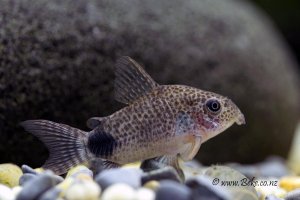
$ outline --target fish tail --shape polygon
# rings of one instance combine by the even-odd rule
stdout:
[[[21,126],[27,131],[31,133],[41,140],[45,144],[49,151],[49,157],[45,163],[42,167],[46,169],[50,169],[57,174],[64,174],[72,167],[85,162],[88,160],[88,156],[85,144],[87,140],[87,134],[89,133],[69,126],[68,125],[56,123],[51,121],[43,120],[29,120],[21,123]]]

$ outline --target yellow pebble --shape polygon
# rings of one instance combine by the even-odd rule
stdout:
[[[90,170],[85,166],[83,165],[79,165],[75,167],[70,169],[67,174],[66,177],[67,178],[73,175],[82,170]]]
[[[45,171],[45,169],[41,168],[37,168],[35,169],[34,169],[37,173],[41,173]]]
[[[299,175],[300,175],[300,144],[299,146],[300,140],[300,122],[299,122],[295,132],[293,141],[291,146],[289,155],[288,160],[288,165],[293,172]]]
[[[294,190],[295,189],[300,188],[300,176],[287,176],[282,178],[281,178],[279,182],[280,187],[288,191]]]
[[[260,198],[259,199],[263,200],[269,195],[273,195],[279,198],[283,198],[285,197],[287,192],[283,189],[278,187],[268,186],[258,186],[254,188],[256,189],[256,190],[260,195],[259,194]]]
[[[21,169],[17,166],[13,164],[0,164],[0,183],[5,185],[9,187],[14,187],[19,185],[19,179],[21,176],[23,174]]]
[[[144,184],[143,187],[150,189],[155,191],[159,186],[160,185],[158,181],[153,180],[151,181],[150,181]]]
[[[76,178],[68,177],[70,178],[66,178],[63,182],[59,183],[56,187],[60,189],[61,189],[62,192],[61,192],[59,196],[62,197],[65,195],[65,191],[74,183],[75,179]]]
[[[76,179],[86,181],[84,180],[91,181],[94,179],[92,177],[86,174],[78,174],[76,177]]]
[[[139,168],[141,164],[141,162],[136,162],[132,163],[126,164],[121,167],[125,168]]]

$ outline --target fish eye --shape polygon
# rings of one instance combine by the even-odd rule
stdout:
[[[215,114],[217,114],[221,109],[221,105],[218,100],[214,99],[210,99],[206,101],[206,104],[205,104],[209,111]]]

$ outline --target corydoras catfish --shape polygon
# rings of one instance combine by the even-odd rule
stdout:
[[[49,151],[49,157],[42,168],[53,170],[56,174],[62,174],[68,171],[73,166],[95,159],[102,159],[107,167],[115,167],[137,161],[148,161],[155,160],[174,167],[182,175],[178,162],[179,157],[185,161],[193,159],[202,143],[222,132],[234,123],[245,124],[244,116],[236,105],[228,98],[215,93],[183,85],[160,85],[155,82],[136,61],[128,57],[122,57],[117,61],[115,69],[115,98],[128,106],[106,117],[94,117],[88,120],[86,125],[93,130],[88,132],[62,124],[44,120],[30,120],[20,123],[23,127],[41,140],[47,147]]]

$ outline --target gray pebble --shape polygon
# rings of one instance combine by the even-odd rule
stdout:
[[[242,165],[238,163],[232,163],[227,165],[235,169],[243,174],[247,177],[251,179],[253,177],[275,177],[279,178],[285,176],[289,174],[289,170],[285,163],[285,162],[282,158],[275,156],[273,156],[268,158],[264,161],[263,162],[252,165]]]
[[[288,192],[285,198],[285,200],[300,200],[300,189],[295,189],[297,190],[294,190],[290,192]]]
[[[65,180],[64,179],[64,178],[58,175],[52,174],[52,177],[53,179],[57,184]]]
[[[27,165],[22,165],[21,169],[22,169],[23,174],[29,173],[30,174],[36,174],[34,175],[38,174],[34,169]]]
[[[124,183],[129,185],[134,188],[139,188],[141,185],[141,181],[142,171],[139,169],[132,169],[118,168],[114,168],[116,169],[111,169],[105,170],[99,174],[95,177],[95,181],[99,184],[102,189],[104,190],[109,186],[113,184],[120,183]]]
[[[192,194],[190,188],[177,182],[168,180],[165,180],[160,182],[160,187],[157,189],[156,194],[156,200],[190,200]]]
[[[219,186],[215,185],[213,185],[211,179],[208,178],[204,176],[199,176],[190,179],[186,181],[186,185],[192,189],[192,199],[195,200],[200,199],[219,200],[227,200],[231,199],[230,196],[230,194],[226,190]]]
[[[265,200],[282,200],[282,199],[277,197],[273,195],[269,195],[265,197]]]
[[[274,156],[267,158],[264,162],[259,165],[260,176],[267,177],[281,177],[285,176],[289,174],[289,170],[283,158],[275,156]]]
[[[85,174],[91,177],[93,177],[93,171],[92,171],[88,169],[80,169],[80,170],[71,175],[71,177],[75,177],[74,178],[80,174]]]
[[[38,200],[52,200],[57,199],[61,191],[61,190],[55,187],[52,188],[48,190],[43,194],[42,194]]]
[[[181,180],[178,174],[174,168],[169,166],[159,169],[153,170],[149,172],[144,172],[142,176],[142,184],[143,184],[149,181],[154,180],[158,181],[163,180],[172,180],[178,182],[182,181]]]
[[[53,175],[54,174],[50,172],[46,172],[42,174],[40,174],[38,175],[26,182],[26,184],[24,184],[23,188],[16,198],[16,200],[32,200],[36,199],[46,191],[60,182],[60,179]]]
[[[26,173],[22,175],[19,180],[19,185],[23,186],[24,184],[37,176],[36,174]]]

